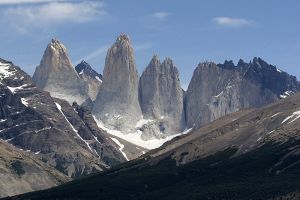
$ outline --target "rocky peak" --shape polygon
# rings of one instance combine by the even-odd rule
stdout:
[[[127,132],[132,130],[135,126],[135,122],[139,120],[141,116],[141,112],[138,100],[138,74],[135,63],[133,50],[128,36],[121,34],[111,48],[108,50],[105,62],[102,85],[96,100],[93,111],[94,115],[106,125],[112,128],[115,128]]]
[[[216,65],[216,63],[209,61],[204,61],[206,62],[202,62],[198,64],[197,68],[209,68],[217,66]]]
[[[239,59],[237,66],[239,67],[240,66],[244,66],[246,64],[243,59]]]
[[[173,64],[173,62],[170,58],[166,58],[161,64],[157,56],[154,56],[150,62],[140,78],[139,87],[139,91],[140,103],[143,113],[144,117],[152,119],[160,123],[160,127],[156,129],[165,134],[177,133],[183,130],[185,126],[183,104],[183,93],[181,89],[178,70]],[[149,134],[148,137],[152,137]],[[157,132],[155,135],[158,136]]]
[[[239,71],[242,72],[242,76],[246,79],[255,84],[259,84],[263,85],[263,87],[267,88],[270,90],[279,97],[285,93],[287,92],[292,93],[300,90],[300,85],[296,78],[296,77],[290,75],[283,71],[278,69],[276,66],[269,64],[265,61],[259,57],[255,57],[250,63],[239,62],[237,66]]]
[[[173,66],[173,62],[171,58],[168,57],[166,58],[165,59],[162,64],[162,65],[167,66]]]
[[[117,37],[116,43],[125,44],[130,44],[130,39],[128,35],[127,37],[127,35],[123,33],[121,34]]]
[[[216,64],[208,62],[200,63],[194,72],[186,94],[186,113],[188,127],[203,125],[225,115],[243,108],[256,107],[260,107],[272,102],[280,98],[283,98],[295,92],[300,90],[300,85],[296,78],[278,69],[274,66],[269,64],[261,58],[255,57],[249,64],[240,59],[236,67],[231,61],[227,61],[223,64]]]
[[[65,99],[71,103],[75,101],[80,104],[85,101],[88,97],[85,84],[79,77],[77,73],[72,65],[65,46],[60,42],[56,39],[52,39],[50,43],[48,44],[40,63],[40,64],[36,69],[33,76],[33,80],[37,87],[44,90],[49,92],[54,97]]]
[[[148,63],[149,68],[154,67],[154,68],[158,68],[161,64],[160,60],[158,56],[158,55],[155,54],[152,58],[149,64]]]
[[[227,69],[231,69],[234,70],[235,68],[235,66],[232,60],[227,61],[229,60],[225,60],[224,64],[222,65],[221,66]]]
[[[96,72],[86,61],[82,60],[75,68],[75,69],[79,75],[79,76],[83,74],[84,72],[84,74],[96,79],[99,81],[99,79],[102,80],[102,75]]]
[[[88,94],[92,101],[94,101],[96,98],[99,91],[100,87],[102,83],[102,75],[97,73],[87,62],[83,60],[82,62],[75,67],[75,69],[77,72],[79,76],[85,83],[87,87],[87,90]]]

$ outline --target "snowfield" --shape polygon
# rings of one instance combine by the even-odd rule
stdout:
[[[300,118],[300,111],[297,111],[295,112],[291,115],[285,118],[282,122],[282,124],[288,121],[289,121],[288,124],[292,123],[298,119]]]
[[[157,148],[164,144],[166,142],[178,136],[183,135],[189,133],[192,129],[192,128],[180,133],[165,137],[165,138],[158,139],[144,140],[141,138],[142,132],[138,130],[136,132],[130,133],[123,133],[117,130],[108,129],[103,123],[94,116],[93,117],[97,124],[100,129],[104,130],[113,137],[114,136],[118,137],[127,141],[134,144],[150,150],[153,149]],[[142,124],[149,120],[138,121],[137,127]]]
[[[129,160],[126,154],[123,150],[124,149],[124,145],[119,142],[120,141],[115,138],[111,137],[111,138],[120,148],[119,149],[120,151],[126,159],[128,162]]]

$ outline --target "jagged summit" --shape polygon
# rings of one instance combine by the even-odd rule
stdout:
[[[91,99],[92,100],[94,101],[95,100],[98,93],[101,85],[102,83],[102,75],[96,72],[86,61],[82,60],[81,63],[76,66],[75,69],[77,72],[80,78],[83,79],[86,84],[88,90],[88,94]]]
[[[211,61],[203,61],[205,62],[200,62],[197,66],[197,68],[204,67],[210,67],[216,65],[216,63]]]
[[[102,80],[102,75],[95,71],[91,66],[91,65],[86,62],[87,61],[82,60],[78,65],[76,65],[75,69],[80,76],[82,73],[86,73],[85,74],[90,76],[91,77],[100,80],[98,79]]]
[[[166,57],[163,62],[164,63],[167,65],[173,66],[173,62],[171,58],[167,57]]]
[[[139,85],[139,93],[140,103],[143,113],[144,117],[149,118],[157,122],[159,125],[156,130],[160,131],[163,135],[167,135],[181,132],[185,126],[183,103],[183,93],[180,85],[179,74],[177,68],[175,67],[171,58],[167,58],[161,63],[157,56],[155,55],[150,62],[145,70],[142,74],[140,78]],[[152,131],[148,130],[148,139],[154,136],[158,137],[159,133],[155,133],[154,124],[152,124]],[[149,128],[149,124],[141,129],[145,131]]]
[[[85,84],[80,78],[71,63],[66,47],[60,42],[56,39],[52,39],[50,43],[48,44],[40,63],[40,64],[36,69],[33,76],[33,80],[37,87],[44,90],[49,92],[54,97],[65,99],[71,104],[75,101],[80,104],[84,102],[88,97]]]
[[[226,61],[222,64],[217,64],[209,62],[200,63],[195,70],[191,81],[188,87],[186,99],[187,126],[192,127],[195,125],[201,126],[220,117],[239,110],[243,108],[256,107],[260,107],[285,97],[295,92],[300,90],[300,85],[296,78],[280,70],[274,66],[269,64],[262,59],[257,57],[248,63],[247,63],[240,59],[237,66],[231,61]]]
[[[51,39],[51,43],[60,43],[60,41],[55,37],[54,37]]]
[[[123,33],[121,34],[117,37],[116,43],[117,41],[118,43],[120,42],[123,43],[121,42],[126,42],[130,43],[130,39],[129,36]]]
[[[160,66],[161,64],[160,60],[158,56],[158,55],[155,54],[152,58],[149,64],[147,65],[150,67],[155,67],[156,68]],[[146,67],[145,71],[147,69]]]
[[[64,54],[66,54],[67,58],[68,57],[67,53],[68,55],[67,48],[56,38],[52,38],[50,43],[48,44],[46,50],[44,51],[54,51]]]

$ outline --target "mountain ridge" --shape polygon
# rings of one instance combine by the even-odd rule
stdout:
[[[299,112],[300,108],[300,93],[296,93],[287,98],[258,109],[243,110],[223,117],[187,135],[175,138],[159,148],[151,151],[139,158],[110,170],[87,178],[47,190],[20,195],[14,198],[24,199],[28,198],[33,200],[41,198],[46,199],[54,198],[59,199],[71,198],[86,199],[104,198],[109,199],[151,199],[155,198],[174,199],[200,199],[204,198],[217,199],[274,199],[299,191],[299,179],[295,178],[299,176],[299,158],[298,154],[300,141],[300,116]]]

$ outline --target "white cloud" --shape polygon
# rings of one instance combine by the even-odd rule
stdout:
[[[51,0],[0,0],[0,5],[4,5],[15,4],[24,4],[31,3],[29,4],[38,3],[51,2]],[[60,0],[55,0],[58,1]],[[53,0],[52,1],[53,3]]]
[[[253,25],[254,23],[254,21],[242,18],[238,18],[224,17],[217,17],[212,20],[217,24],[217,25],[227,27],[239,27]]]
[[[5,19],[9,24],[13,26],[22,33],[34,27],[49,27],[49,25],[54,25],[66,23],[81,23],[88,22],[94,20],[100,20],[104,18],[107,14],[103,7],[103,3],[99,2],[83,1],[78,2],[72,1],[54,1],[48,2],[45,0],[41,0],[33,1],[31,2],[39,2],[39,4],[24,4],[11,6],[4,10],[2,14],[2,19]],[[19,2],[26,2],[19,0],[20,1],[14,0],[12,1],[16,3]],[[31,0],[26,0],[27,3]]]
[[[169,18],[170,13],[166,12],[156,12],[152,14],[152,17],[158,20],[163,21],[167,19],[168,16]]]
[[[98,57],[105,55],[109,47],[109,45],[102,45],[102,46],[98,48],[86,55],[82,58],[76,61],[76,64],[82,61],[83,60],[87,61],[92,60]]]

